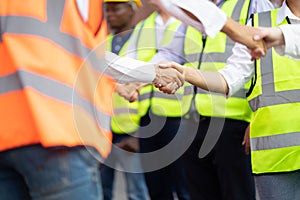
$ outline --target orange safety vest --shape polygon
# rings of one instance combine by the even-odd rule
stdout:
[[[0,133],[0,151],[6,150],[32,144],[41,144],[45,147],[56,146],[67,146],[88,145],[96,147],[104,158],[109,153],[111,145],[110,120],[112,112],[112,95],[115,87],[114,80],[105,74],[104,48],[100,48],[95,51],[91,51],[106,39],[106,26],[102,19],[102,0],[90,0],[90,16],[87,22],[83,20],[77,8],[76,0],[22,0],[0,0],[0,7]]]

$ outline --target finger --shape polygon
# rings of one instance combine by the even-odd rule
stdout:
[[[175,81],[174,83],[170,83],[166,86],[169,90],[169,94],[174,94],[177,90],[179,87],[177,83]]]
[[[154,85],[157,89],[158,88],[162,87],[162,85],[157,83],[154,83]]]
[[[181,73],[183,73],[183,67],[179,64],[175,62],[172,62],[171,65],[171,67],[175,69]]]
[[[177,71],[176,72],[175,76],[176,75],[174,78],[174,83],[175,81],[180,88],[184,83],[185,80],[184,79],[183,75]]]
[[[167,94],[171,94],[172,90],[171,92],[170,89],[166,86],[162,86],[164,87],[160,87],[159,90]]]
[[[163,69],[171,67],[168,65],[170,64],[165,63],[161,63],[160,62],[159,67]]]
[[[131,102],[131,103],[137,100],[138,99],[138,95],[139,95],[137,91],[133,91],[129,96],[129,102]]]

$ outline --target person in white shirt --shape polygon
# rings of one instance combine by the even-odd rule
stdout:
[[[209,197],[213,199],[254,199],[254,192],[253,180],[251,174],[250,157],[244,154],[242,146],[243,136],[249,120],[251,111],[246,101],[239,101],[238,98],[231,98],[226,111],[226,115],[222,116],[215,114],[209,112],[210,108],[205,108],[205,97],[198,94],[195,101],[195,107],[198,107],[196,114],[201,118],[200,122],[194,121],[192,117],[183,120],[185,124],[188,124],[184,134],[189,133],[190,138],[193,132],[197,132],[193,142],[185,153],[185,160],[184,165],[187,176],[188,188],[190,192],[192,199],[197,199],[201,198],[205,199]],[[201,55],[201,46],[203,45],[205,56],[198,58],[197,62],[202,63],[198,66],[202,68],[206,66],[215,64],[213,58],[207,59],[207,54],[217,52],[223,58],[218,60],[218,64],[222,62],[226,63],[226,60],[230,54],[232,47],[229,42],[221,40],[213,40],[212,38],[203,36],[201,41],[201,37],[190,32],[180,27],[175,34],[176,36],[169,45],[160,48],[158,52],[151,62],[156,63],[162,61],[172,60],[176,62],[183,63],[188,62],[184,59],[188,57],[186,50],[187,46],[192,46],[188,41],[188,36],[193,41],[199,42],[198,55]],[[235,5],[234,13],[230,16],[238,16],[241,21],[251,15],[253,11],[264,11],[273,9],[273,5],[267,0],[251,1],[250,6],[247,2],[248,13],[242,13],[241,9],[237,9],[239,4]],[[213,133],[215,138],[219,138],[215,143],[210,141],[212,147],[210,153],[199,158],[199,151],[203,151],[204,148],[208,149],[204,141],[209,137],[210,133]],[[224,0],[220,0],[215,3],[224,9],[228,8],[230,3]],[[215,45],[215,42],[221,43],[224,42],[227,50],[223,53],[218,52],[221,45]],[[222,105],[218,100],[214,107],[216,112],[220,112]],[[239,115],[231,108],[238,105],[241,107]],[[216,127],[220,127],[220,122],[226,118],[219,131]],[[208,125],[215,128],[207,130]],[[193,128],[196,124],[200,128]],[[220,137],[216,136],[220,132]]]
[[[259,68],[264,71],[264,73],[271,76],[265,77],[267,82],[262,83],[261,82],[254,84],[254,90],[257,94],[261,83],[263,87],[261,96],[262,100],[267,97],[263,102],[258,101],[257,103],[260,107],[256,110],[251,122],[251,124],[256,124],[263,118],[257,119],[264,106],[269,107],[271,113],[268,119],[264,119],[261,124],[260,128],[251,126],[250,135],[255,135],[254,128],[256,132],[262,129],[266,131],[261,136],[251,137],[252,165],[253,172],[260,174],[255,177],[256,192],[258,200],[278,200],[285,199],[292,200],[298,198],[300,194],[298,189],[300,177],[298,162],[299,154],[297,150],[299,143],[299,136],[294,138],[293,134],[297,135],[299,128],[299,118],[290,112],[295,112],[299,98],[299,92],[297,83],[298,79],[297,68],[297,63],[289,59],[277,56],[277,62],[286,62],[293,63],[293,70],[297,71],[291,74],[289,66],[283,66],[282,63],[276,63],[271,67],[267,64]],[[206,90],[222,93],[230,96],[240,89],[243,85],[253,77],[255,71],[254,62],[250,60],[251,56],[246,47],[238,43],[233,50],[233,55],[228,59],[226,67],[217,72],[211,72],[192,69],[173,63],[164,64],[163,67],[173,67],[180,71],[184,74],[186,81]],[[300,2],[296,0],[286,0],[276,14],[276,26],[282,23],[288,21],[293,24],[300,24]],[[260,141],[266,146],[261,146],[256,142],[268,132],[265,130],[274,127],[278,129],[275,130],[284,129],[282,134],[276,135],[273,130],[264,141]],[[268,151],[270,147],[271,153],[275,150],[277,153],[267,157],[267,159],[257,160],[260,155],[265,155]],[[287,81],[291,79],[296,83],[286,86],[282,89],[279,85],[284,83],[284,75]],[[263,96],[266,91],[266,87],[274,91],[279,96]],[[293,105],[292,109],[286,111],[281,109],[279,113],[275,110],[286,105]],[[297,126],[292,133],[288,133],[287,128]],[[281,88],[267,87],[276,83]],[[278,123],[273,121],[276,117],[279,119]],[[296,30],[298,25],[294,25],[292,29]],[[269,70],[273,68],[273,72],[264,70]],[[166,90],[163,86],[160,90]],[[275,163],[270,165],[274,159]],[[276,79],[278,75],[281,79]],[[294,92],[290,96],[289,92]],[[292,89],[286,90],[286,87]],[[277,70],[281,72],[279,75]],[[282,154],[278,154],[280,150]],[[275,55],[273,50],[272,55]],[[266,173],[268,171],[273,173]],[[261,59],[259,63],[264,59]]]

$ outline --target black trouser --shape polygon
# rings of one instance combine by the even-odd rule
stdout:
[[[149,193],[150,198],[153,200],[174,200],[173,193],[175,192],[179,200],[190,200],[189,194],[188,194],[186,186],[186,182],[184,174],[183,163],[182,156],[175,161],[170,164],[166,166],[150,172],[145,173],[145,178]],[[141,119],[140,142],[140,150],[142,153],[158,151],[173,141],[175,136],[178,132],[181,122],[181,118],[169,118],[151,115],[151,121],[148,114]],[[174,156],[176,149],[177,144],[172,146],[174,150],[169,152],[163,152],[162,150],[158,157],[157,157],[152,160],[148,160],[143,157],[141,158],[143,167],[147,168],[147,165],[154,162],[159,162],[168,158],[171,156]]]
[[[242,143],[246,127],[249,125],[244,121],[216,118],[204,118],[198,123],[190,119],[188,122],[190,128],[186,129],[188,134],[189,129],[195,129],[195,126],[199,125],[196,137],[192,144],[184,155],[184,163],[187,179],[189,192],[193,200],[251,200],[255,199],[254,184],[253,178],[251,172],[251,167],[250,156],[245,154],[245,150]],[[217,137],[216,131],[220,133],[220,136],[216,143],[206,156],[200,159],[199,156],[199,151],[208,130],[215,135],[212,137]]]

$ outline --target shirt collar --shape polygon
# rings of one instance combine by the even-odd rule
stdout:
[[[286,1],[284,1],[281,7],[278,12],[277,17],[277,19],[276,24],[278,25],[282,23],[286,17],[289,17],[289,19],[295,21],[299,21],[300,23],[300,18],[294,15],[289,8],[286,3]]]

